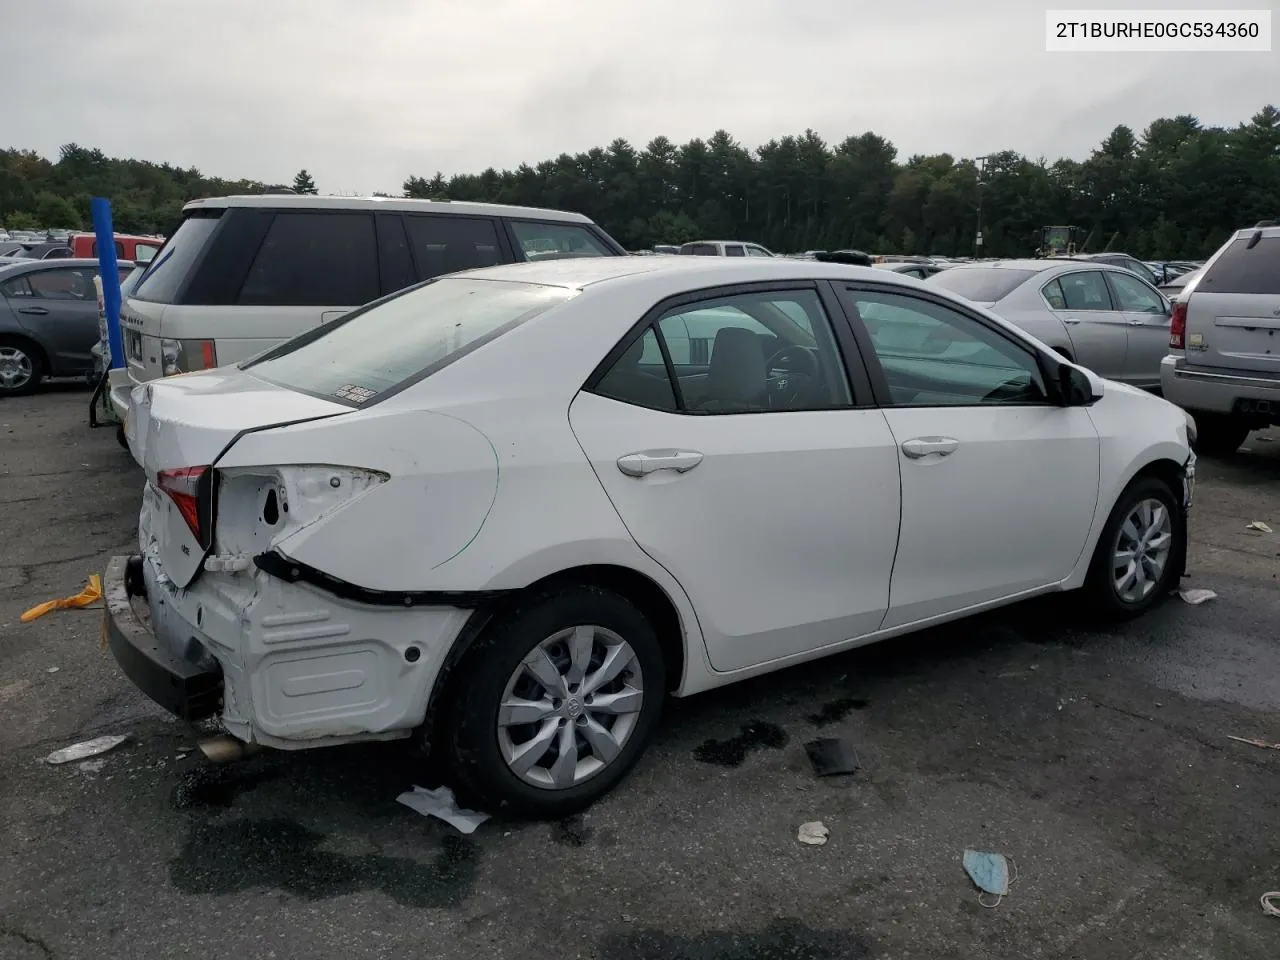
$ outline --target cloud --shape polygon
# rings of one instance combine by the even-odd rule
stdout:
[[[21,83],[6,98],[4,132],[8,144],[54,155],[63,142],[100,146],[106,153],[198,167],[208,174],[283,182],[306,166],[324,191],[396,190],[407,175],[513,167],[625,138],[639,147],[660,133],[679,143],[724,127],[750,147],[812,127],[831,143],[869,129],[894,141],[901,155],[942,152],[971,156],[1009,148],[1035,156],[1083,156],[1120,122],[1139,130],[1156,117],[1193,112],[1209,125],[1244,121],[1274,93],[1276,54],[1046,54],[1043,8],[1017,0],[898,0],[892,3],[831,0],[512,0],[186,0],[44,0],[6,8],[0,59]]]

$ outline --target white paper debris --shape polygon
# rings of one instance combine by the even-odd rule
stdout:
[[[1179,591],[1179,595],[1183,601],[1189,604],[1198,605],[1216,598],[1217,594],[1212,590],[1201,588],[1189,588]]]
[[[1262,521],[1256,520],[1248,524],[1246,529],[1253,530],[1268,534],[1273,532],[1272,528],[1266,523]]]
[[[60,667],[56,666],[52,666],[46,669],[46,673],[50,674],[54,674],[60,671]]]
[[[130,737],[126,735],[103,736],[66,747],[52,753],[45,758],[46,763],[56,765],[82,760],[110,751],[125,743]]]
[[[798,832],[798,841],[810,845],[826,845],[829,833],[828,828],[820,821],[802,823]]]
[[[472,834],[479,825],[490,818],[489,814],[474,811],[459,809],[452,791],[449,787],[445,786],[430,790],[415,785],[412,791],[403,793],[396,798],[398,802],[407,806],[425,816],[433,816],[446,822],[465,834]]]

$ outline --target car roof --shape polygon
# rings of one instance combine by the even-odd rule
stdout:
[[[215,197],[193,200],[184,205],[184,212],[200,209],[216,209],[234,207],[262,207],[274,209],[301,209],[418,212],[426,212],[450,215],[497,216],[578,223],[593,223],[590,218],[578,213],[549,209],[486,203],[382,197],[334,197],[286,194],[260,194]]]
[[[462,272],[451,276],[500,281],[517,282],[578,289],[625,279],[649,276],[683,282],[691,288],[729,284],[776,280],[843,279],[868,279],[882,281],[895,272],[844,264],[786,258],[711,258],[627,256],[553,259],[499,265]],[[890,282],[919,284],[919,280],[895,276]]]
[[[0,258],[0,271],[15,273],[20,271],[31,272],[50,269],[74,267],[88,268],[99,268],[99,262],[98,258],[59,258],[43,260],[23,259],[14,259],[10,262],[5,262],[10,258]],[[125,259],[117,259],[118,266],[132,269],[136,266],[133,261]]]

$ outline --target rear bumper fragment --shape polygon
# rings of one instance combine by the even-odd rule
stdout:
[[[223,677],[220,669],[196,662],[166,646],[134,609],[132,598],[147,600],[141,557],[116,556],[111,559],[103,578],[104,601],[104,629],[110,649],[125,675],[144,693],[159,705],[184,720],[193,721],[215,715],[220,709],[223,690]]]

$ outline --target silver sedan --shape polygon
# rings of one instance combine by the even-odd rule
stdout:
[[[1127,270],[1095,262],[1072,260],[1028,259],[958,265],[927,279],[926,284],[939,286],[994,311],[1067,357],[1105,378],[1148,389],[1159,389],[1161,361],[1168,351],[1171,304],[1156,288]]]

